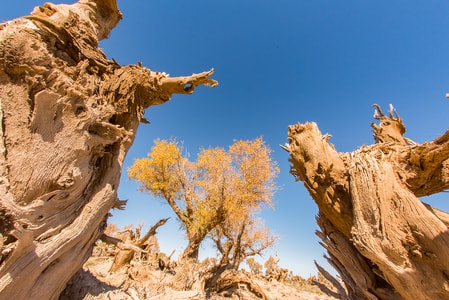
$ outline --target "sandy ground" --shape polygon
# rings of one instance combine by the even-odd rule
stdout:
[[[171,288],[169,283],[173,280],[173,275],[158,270],[151,265],[139,264],[135,263],[127,268],[122,269],[113,274],[109,274],[108,271],[112,263],[112,258],[91,257],[85,264],[83,270],[77,273],[61,296],[60,300],[96,299],[139,300],[143,299],[154,300],[163,300],[206,299],[201,290],[201,287],[194,285],[192,290],[186,291],[178,291]],[[308,284],[301,284],[283,283],[275,281],[268,281],[262,278],[255,278],[254,280],[262,289],[269,300],[331,300],[338,299],[323,293],[317,286]],[[215,296],[208,298],[217,300],[226,299],[260,299],[250,292],[245,285],[240,285],[235,294]]]

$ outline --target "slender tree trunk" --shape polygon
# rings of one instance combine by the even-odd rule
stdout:
[[[122,17],[114,0],[84,0],[72,5],[57,5],[47,4],[34,10],[31,16],[0,24],[0,239],[0,295],[6,299],[56,299],[73,274],[78,270],[89,256],[95,241],[102,235],[110,209],[124,204],[117,199],[117,191],[123,160],[132,143],[146,107],[163,103],[174,93],[191,94],[197,85],[215,86],[216,82],[208,78],[212,71],[185,77],[170,78],[165,75],[136,65],[122,67],[107,59],[98,46],[98,40],[105,38]]]
[[[193,234],[188,234],[188,244],[181,255],[180,260],[184,260],[195,261],[195,263],[198,259],[200,246],[206,235],[201,233],[197,233]]]
[[[351,153],[338,153],[328,141],[328,136],[323,136],[314,123],[298,124],[289,127],[289,145],[286,149],[291,153],[292,173],[297,179],[302,181],[319,207],[318,223],[322,231],[318,233],[329,254],[328,260],[340,274],[346,285],[350,299],[449,299],[449,247],[448,215],[423,204],[417,197],[442,191],[449,187],[449,174],[447,164],[449,156],[449,132],[432,142],[420,145],[402,137],[405,127],[391,106],[389,117],[383,115],[376,105],[377,118],[381,121],[379,126],[373,124],[376,144],[362,147]]]
[[[195,263],[198,259],[199,251],[201,244],[205,238],[212,230],[218,224],[223,220],[223,214],[218,212],[214,218],[214,222],[208,223],[206,227],[201,228],[192,230],[191,228],[186,228],[187,232],[188,244],[181,255],[180,260],[194,261]],[[185,224],[191,223],[187,218],[182,222]],[[183,219],[180,217],[181,221]]]

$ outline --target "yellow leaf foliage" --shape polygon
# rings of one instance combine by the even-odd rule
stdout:
[[[165,198],[176,199],[176,194],[180,192],[181,188],[179,178],[179,173],[186,161],[186,159],[181,156],[181,151],[175,141],[156,140],[154,145],[148,154],[148,158],[136,159],[133,165],[127,169],[129,178],[141,183],[141,189],[159,197]]]

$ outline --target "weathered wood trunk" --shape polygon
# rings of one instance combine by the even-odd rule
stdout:
[[[115,0],[81,0],[73,5],[55,5],[49,4],[36,8],[30,16],[0,24],[0,251],[0,296],[5,299],[56,299],[73,274],[78,270],[89,256],[94,243],[102,234],[110,208],[123,206],[123,201],[117,200],[117,191],[123,160],[132,143],[145,108],[166,102],[174,93],[191,94],[197,85],[215,86],[216,82],[208,78],[212,71],[185,77],[172,78],[136,65],[122,67],[107,58],[98,47],[98,40],[105,38],[122,17]]]
[[[441,192],[449,187],[449,131],[430,143],[416,144],[402,136],[406,129],[392,107],[388,118],[376,107],[377,119],[381,121],[380,126],[373,125],[376,144],[362,147],[351,153],[338,153],[328,141],[328,136],[323,136],[315,123],[298,124],[289,127],[289,144],[286,149],[291,153],[292,173],[297,179],[302,181],[319,207],[318,223],[322,230],[318,234],[329,254],[328,260],[340,274],[346,286],[349,299],[449,299],[449,246],[448,215],[422,203],[418,197]]]
[[[167,222],[168,218],[162,219],[152,226],[150,230],[146,233],[144,237],[140,238],[140,237],[133,241],[128,241],[132,247],[120,247],[120,245],[116,244],[120,249],[114,258],[114,261],[110,268],[109,272],[114,272],[131,261],[137,251],[144,251],[141,249],[149,239],[156,234],[156,230],[161,226],[162,226]],[[108,242],[107,240],[104,242]]]

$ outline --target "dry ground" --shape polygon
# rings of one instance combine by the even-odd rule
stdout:
[[[139,299],[160,300],[206,299],[202,292],[202,287],[198,284],[193,284],[192,290],[186,291],[177,291],[172,288],[171,283],[174,277],[173,275],[159,270],[153,266],[142,262],[137,262],[133,261],[130,266],[121,269],[115,273],[111,274],[108,271],[112,263],[112,258],[98,257],[92,257],[85,264],[83,270],[77,273],[61,296],[61,300],[71,299],[75,300],[82,299],[89,300],[93,299],[98,300],[115,299],[125,300],[130,299],[135,300]],[[253,278],[256,283],[261,287],[270,300],[283,300],[287,299],[296,300],[331,300],[338,299],[323,293],[317,286],[306,282],[300,283],[283,283],[276,281],[271,281],[261,278]],[[260,299],[255,296],[242,284],[233,294],[216,296],[210,297],[209,299],[221,300],[222,299]]]

